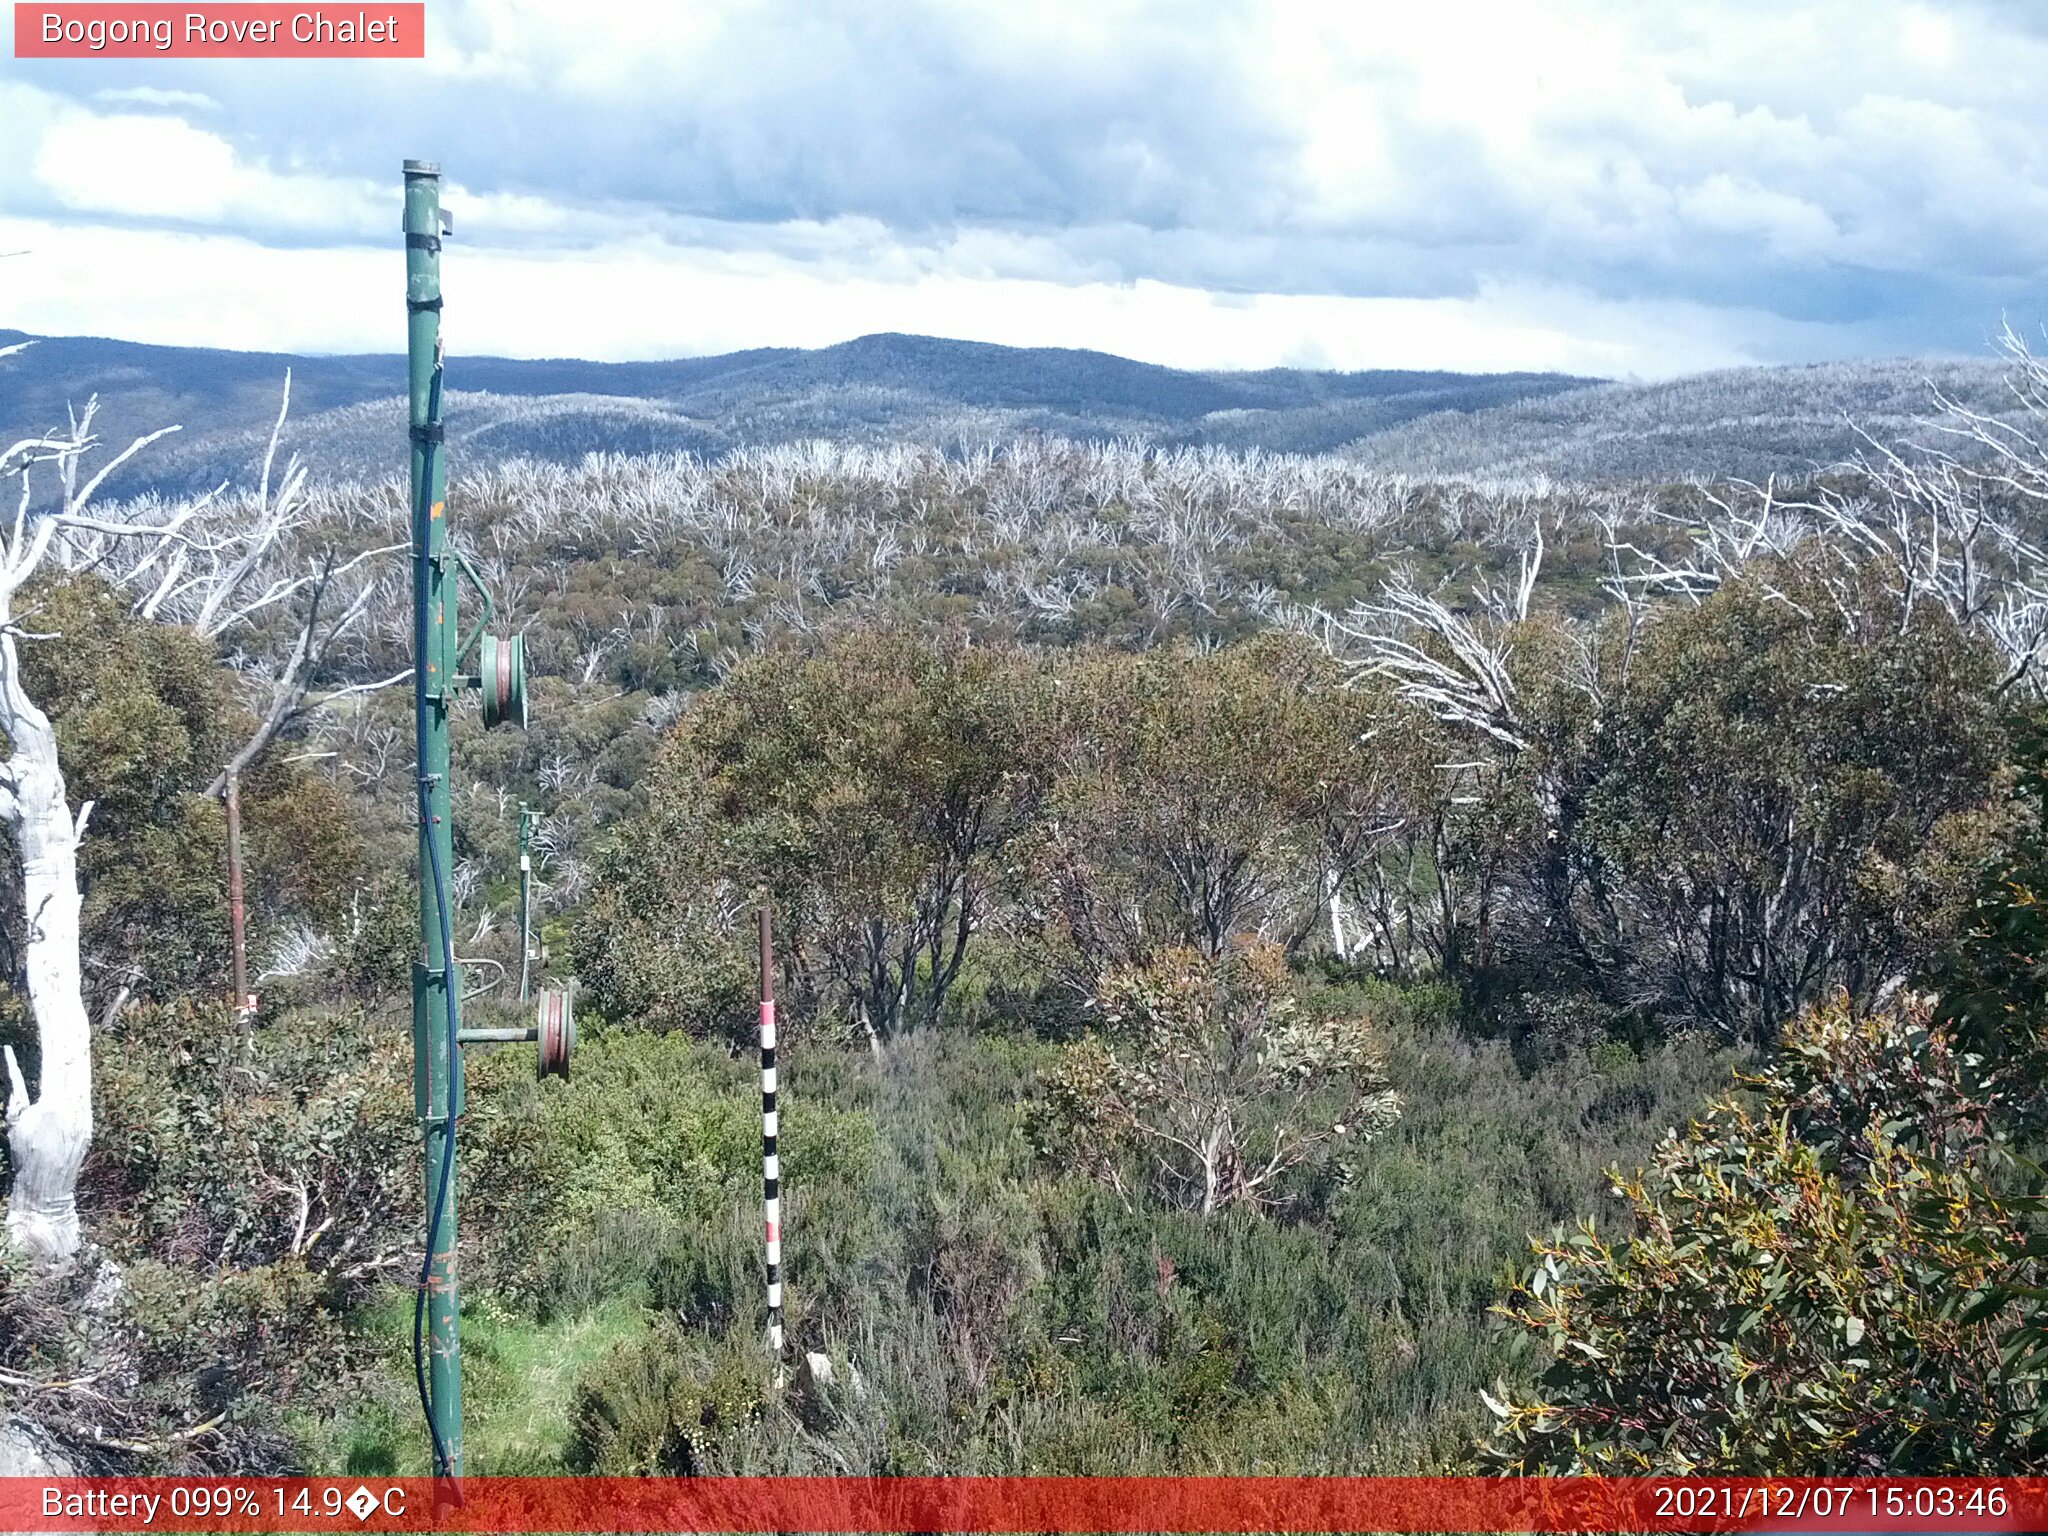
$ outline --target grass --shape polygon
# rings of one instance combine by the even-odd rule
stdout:
[[[465,1298],[463,1325],[465,1470],[473,1475],[522,1476],[561,1475],[571,1471],[574,1393],[579,1378],[617,1345],[648,1330],[649,1314],[633,1301],[613,1301],[581,1313],[540,1323],[503,1305],[489,1292]],[[331,1418],[302,1417],[296,1425],[311,1471],[326,1475],[425,1476],[432,1472],[429,1441],[415,1392],[411,1361],[412,1293],[395,1288],[355,1317],[367,1354],[373,1354],[361,1398]]]

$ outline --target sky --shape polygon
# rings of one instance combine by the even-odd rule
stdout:
[[[2048,10],[2032,0],[1266,0],[430,0],[423,61],[0,60],[0,254],[0,327],[168,343],[309,352],[398,351],[403,345],[400,160],[440,159],[456,235],[443,256],[451,350],[634,360],[832,342],[887,329],[1023,345],[1090,347],[1178,367],[1538,369],[1650,379],[1739,364],[1918,354],[1985,356],[2004,322],[2033,333],[2048,315]]]

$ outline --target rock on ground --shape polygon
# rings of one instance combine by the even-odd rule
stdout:
[[[66,1477],[76,1475],[76,1469],[36,1427],[18,1418],[0,1419],[0,1477]]]

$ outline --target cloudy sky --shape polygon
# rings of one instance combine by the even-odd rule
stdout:
[[[403,339],[397,169],[406,155],[442,159],[458,238],[445,256],[450,347],[519,356],[656,357],[835,341],[880,329],[1107,350],[1178,366],[1537,368],[1647,378],[1745,362],[1917,353],[1982,354],[2004,318],[2030,330],[2048,313],[2048,8],[2031,0],[1330,0],[431,0],[425,61],[0,61],[0,252],[0,326],[283,351],[394,351]]]

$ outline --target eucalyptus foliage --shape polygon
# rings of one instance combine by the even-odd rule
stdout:
[[[2038,1207],[2001,1156],[2003,1089],[1983,1059],[1958,1048],[1921,997],[1875,1013],[1858,1013],[1840,999],[1811,1011],[1788,1029],[1786,1050],[1682,1133],[1669,1134],[1642,1172],[1614,1178],[1632,1221],[1612,1236],[1589,1224],[1535,1243],[1535,1264],[1498,1310],[1545,1361],[1531,1387],[1499,1386],[1486,1402],[1498,1421],[1484,1457],[1497,1470],[1622,1474],[1931,1475],[2006,1471],[2035,1464],[2048,1442],[2048,1402],[2040,1353],[2007,1342],[2027,1322]]]

